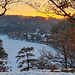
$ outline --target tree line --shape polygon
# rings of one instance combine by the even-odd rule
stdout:
[[[33,32],[37,29],[44,30],[44,31],[48,29],[50,29],[51,26],[56,23],[60,21],[60,20],[52,18],[53,19],[45,20],[45,18],[41,17],[21,17],[17,15],[13,16],[12,14],[12,16],[6,15],[4,16],[2,16],[0,20],[0,34],[8,34],[10,32],[23,32],[28,33],[29,32]],[[11,19],[10,20],[10,18],[11,18]],[[53,23],[53,21],[54,21],[54,22]]]

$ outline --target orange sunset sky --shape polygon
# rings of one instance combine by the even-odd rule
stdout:
[[[37,10],[33,8],[26,4],[22,3],[14,3],[12,4],[7,6],[8,10],[7,9],[6,15],[17,15],[30,16],[36,16],[49,17],[49,16],[46,15],[46,14],[35,11]],[[58,16],[56,15],[50,14],[50,17],[57,18],[62,19],[63,17],[62,16]],[[43,0],[33,0],[33,2],[36,1],[38,1],[43,4],[44,2],[48,1],[46,0],[43,2]]]

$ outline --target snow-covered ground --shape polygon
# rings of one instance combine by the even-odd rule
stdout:
[[[19,72],[21,71],[16,72],[18,71],[10,72],[0,72],[0,75],[75,75],[75,73],[70,73],[58,72],[51,72],[48,70],[49,71],[45,70],[47,71],[31,71],[25,72],[27,71]]]
[[[8,57],[9,65],[12,66],[12,72],[0,72],[0,75],[75,75],[75,73],[70,73],[56,72],[50,72],[50,70],[33,70],[20,72],[19,70],[21,70],[17,68],[18,63],[17,65],[16,61],[16,58],[15,57],[20,49],[24,47],[32,47],[30,46],[34,47],[34,54],[36,55],[35,59],[36,58],[40,55],[38,50],[43,48],[43,47],[48,50],[49,50],[54,53],[55,52],[54,49],[49,46],[42,44],[32,43],[24,41],[10,39],[5,35],[0,35],[0,39],[4,40],[3,41],[3,44],[4,48],[8,54],[9,56]]]
[[[25,41],[16,40],[10,39],[6,36],[8,35],[0,35],[0,39],[4,40],[3,41],[3,44],[4,48],[8,54],[9,67],[10,66],[12,66],[12,71],[19,71],[21,69],[17,68],[18,63],[16,63],[16,58],[15,57],[17,54],[20,49],[21,51],[21,48],[26,47],[34,47],[34,53],[36,56],[35,55],[36,59],[40,54],[38,50],[41,50],[43,47],[47,50],[49,50],[53,52],[54,53],[55,52],[54,49],[49,46],[42,44],[33,43]],[[29,73],[29,75],[30,75],[30,74]]]

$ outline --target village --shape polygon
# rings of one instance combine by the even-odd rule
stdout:
[[[34,42],[42,44],[50,45],[51,39],[52,41],[51,37],[51,33],[45,32],[46,33],[41,33],[39,29],[36,29],[36,31],[32,33],[32,32],[25,33],[23,32],[12,32],[8,33],[8,37],[11,39],[18,40],[25,40],[29,42]]]

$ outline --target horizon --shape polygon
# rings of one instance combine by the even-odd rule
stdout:
[[[33,17],[34,18],[38,17],[43,18],[46,20],[53,19],[64,20],[64,18],[61,18],[49,17],[37,16],[29,16],[17,15],[3,15],[6,16],[19,16],[21,18],[28,18]]]
[[[49,17],[60,19],[64,19],[64,17],[59,15],[51,14],[47,15],[49,14],[46,14],[39,12],[35,9],[27,4],[19,3],[15,3],[8,6],[8,8],[7,13],[6,11],[5,15],[16,15],[29,16],[35,16],[33,17],[37,16],[46,17],[44,18]],[[42,1],[41,1],[42,3],[44,2]]]

